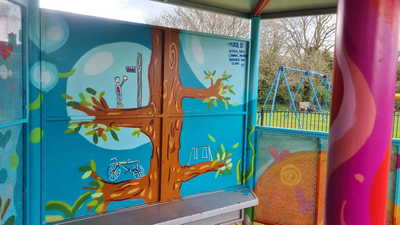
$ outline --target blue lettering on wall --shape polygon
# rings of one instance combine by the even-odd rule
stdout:
[[[233,42],[229,42],[227,45],[230,47],[228,57],[229,62],[233,65],[244,67],[245,63],[247,59],[247,52],[245,48],[245,43]]]

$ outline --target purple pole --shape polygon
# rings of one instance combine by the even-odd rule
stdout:
[[[386,207],[388,187],[392,128],[398,53],[400,0],[339,0],[338,4],[336,40],[334,62],[334,76],[328,163],[326,207],[325,225],[354,225],[385,224]]]

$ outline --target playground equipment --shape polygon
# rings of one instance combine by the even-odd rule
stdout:
[[[213,161],[213,158],[210,150],[210,146],[201,146],[197,147],[193,147],[189,155],[186,165],[190,165],[201,162]],[[202,149],[201,158],[199,158],[198,151]]]
[[[322,74],[314,72],[302,70],[291,68],[280,66],[277,74],[275,78],[262,108],[264,109],[273,90],[275,86],[274,96],[272,106],[270,110],[270,116],[269,121],[267,126],[269,126],[272,118],[273,112],[275,106],[276,96],[278,89],[280,79],[281,75],[283,75],[288,91],[290,97],[291,103],[288,112],[293,108],[300,128],[302,127],[298,113],[294,102],[303,83],[307,76],[310,83],[313,93],[313,97],[310,102],[309,109],[315,99],[317,103],[319,111],[322,112],[322,109],[318,99],[317,94],[323,82],[324,83],[325,89],[325,115],[327,115],[327,89],[332,92],[329,81],[326,74]],[[291,92],[285,71],[287,70],[295,72],[299,72],[303,73],[303,76],[299,86],[294,97],[292,96]],[[318,87],[315,91],[310,74],[318,77],[322,77],[322,78]],[[321,114],[324,123],[326,124],[326,118]],[[307,115],[308,110],[306,110],[304,117]],[[260,113],[258,120],[260,119],[261,115]]]

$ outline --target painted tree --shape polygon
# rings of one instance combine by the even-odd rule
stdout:
[[[91,160],[91,166],[84,166],[78,169],[84,173],[83,178],[91,178],[95,180],[90,182],[91,187],[85,187],[85,189],[93,190],[92,198],[95,200],[88,204],[88,211],[93,208],[97,211],[106,211],[109,203],[115,201],[121,201],[131,199],[143,199],[148,202],[180,197],[182,183],[201,175],[213,171],[224,176],[232,169],[231,154],[222,144],[213,162],[204,162],[189,166],[181,165],[179,161],[180,141],[184,114],[182,103],[184,98],[192,98],[201,99],[209,108],[214,104],[216,108],[220,104],[228,109],[230,99],[227,95],[234,95],[233,85],[227,85],[230,77],[226,72],[217,77],[216,72],[204,71],[205,79],[209,79],[211,83],[210,88],[198,89],[183,87],[179,73],[179,32],[166,30],[164,35],[162,30],[152,29],[152,48],[151,59],[148,71],[148,76],[150,97],[148,106],[137,108],[110,108],[104,98],[105,92],[100,93],[88,87],[86,93],[79,93],[80,101],[74,101],[69,95],[62,95],[69,100],[66,105],[95,118],[91,121],[70,123],[66,133],[78,133],[82,128],[86,129],[86,135],[93,135],[93,142],[106,141],[110,137],[118,141],[118,132],[122,128],[133,128],[133,136],[142,133],[150,139],[152,148],[152,154],[148,173],[139,180],[129,180],[116,183],[108,182],[97,174],[95,163]],[[161,181],[162,196],[158,196]],[[214,138],[209,138],[215,142]]]

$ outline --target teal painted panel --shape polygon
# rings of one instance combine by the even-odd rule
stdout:
[[[24,159],[23,150],[24,144],[23,125],[17,125],[0,129],[0,197],[2,205],[0,210],[2,215],[0,219],[0,224],[9,224],[22,225],[24,220],[23,207],[24,202],[23,193],[23,179],[24,181],[23,172]]]
[[[23,65],[23,54],[22,33],[22,16],[21,7],[19,6],[4,0],[0,0],[0,11],[2,16],[0,18],[0,123],[13,121],[22,119],[24,113],[23,109],[24,101],[23,93],[24,87],[23,78],[24,80]]]

